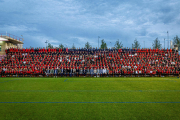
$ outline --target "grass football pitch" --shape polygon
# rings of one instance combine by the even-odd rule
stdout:
[[[138,120],[143,119],[170,120],[168,119],[175,120],[180,119],[180,79],[176,78],[166,77],[164,78],[151,77],[147,78],[0,78],[0,120],[8,119],[29,120],[40,120],[38,119],[47,120],[57,119],[60,120],[71,120],[75,119],[90,120],[101,120],[124,119],[133,119]]]

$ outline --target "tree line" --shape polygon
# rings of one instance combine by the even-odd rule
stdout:
[[[157,38],[153,41],[152,46],[152,47],[156,49],[156,48],[160,49],[162,48],[162,44],[161,44],[159,39]],[[178,46],[179,50],[180,48],[180,38],[176,35],[177,36],[173,38],[173,44]],[[132,44],[132,48],[137,48],[137,49],[141,47],[141,46],[138,40],[136,38]],[[112,47],[118,49],[123,48],[122,40],[120,43],[118,39],[115,43],[114,47]],[[100,49],[105,49],[109,48],[107,46],[107,44],[103,38],[101,41]],[[93,48],[91,44],[90,46],[90,43],[87,41],[85,44],[85,48],[88,49],[89,49]],[[55,47],[51,44],[49,42],[47,47],[49,48],[53,48]],[[62,49],[66,47],[62,44],[60,44],[58,48]],[[74,49],[76,49],[75,44],[74,46],[74,42],[71,48]]]

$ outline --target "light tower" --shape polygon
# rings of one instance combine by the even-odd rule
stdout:
[[[23,35],[21,35],[22,37],[22,43],[24,40]],[[21,44],[21,48],[23,48],[23,44]]]
[[[167,30],[167,36],[168,46],[168,50],[169,48],[169,32]]]
[[[98,50],[99,48],[99,39],[100,37],[98,35]]]
[[[145,48],[145,41],[143,41],[144,43],[144,50]]]
[[[46,40],[45,44],[46,42],[46,49],[47,47],[47,43],[50,41]]]

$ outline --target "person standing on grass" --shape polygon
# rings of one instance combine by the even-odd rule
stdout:
[[[70,70],[68,66],[67,71],[67,75],[71,76],[70,75]]]
[[[99,71],[100,71],[100,77],[102,77],[103,71],[102,66]]]
[[[73,71],[73,70],[71,66],[70,73],[70,77],[72,77]]]
[[[92,66],[90,70],[91,77],[93,77],[94,71]]]
[[[54,71],[53,67],[51,67],[50,72],[50,74],[51,78],[54,73]]]
[[[86,71],[87,76],[89,76],[90,72],[89,68],[87,68]]]
[[[42,70],[43,78],[45,76],[46,72],[46,70],[44,66]],[[28,69],[28,73],[29,75],[29,71]]]
[[[62,75],[61,74],[61,68],[59,68],[58,71],[58,76]]]
[[[54,77],[58,78],[57,77],[58,71],[59,68],[58,67],[58,64],[55,68],[54,66]]]
[[[76,72],[76,77],[79,77],[79,67],[77,67]]]
[[[73,71],[73,78],[76,73],[76,70],[74,66]]]
[[[67,71],[66,66],[63,72],[66,77],[67,77]]]
[[[98,69],[94,68],[94,75],[97,76],[97,70]]]
[[[86,68],[83,68],[83,72],[85,78],[86,75]]]
[[[106,74],[106,68],[104,66],[103,72],[103,76],[107,75]]]
[[[99,77],[99,73],[100,73],[99,69],[99,65],[98,67],[97,70],[97,77]]]
[[[1,72],[1,77],[5,77],[5,74],[6,70],[5,66],[4,66]]]
[[[46,76],[49,76],[50,72],[49,66],[48,64],[46,72]]]
[[[3,76],[3,68],[0,69],[1,75],[2,78]]]
[[[64,75],[64,68],[62,66],[61,70],[61,74],[60,72],[62,78]]]
[[[81,67],[79,71],[80,77],[83,73],[83,69]]]
[[[109,68],[107,66],[106,74],[107,72],[107,76],[109,76]]]
[[[179,78],[180,76],[180,66],[179,64],[178,72],[179,74]]]

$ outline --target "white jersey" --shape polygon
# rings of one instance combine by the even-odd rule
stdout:
[[[103,69],[103,73],[106,73],[106,69]]]

